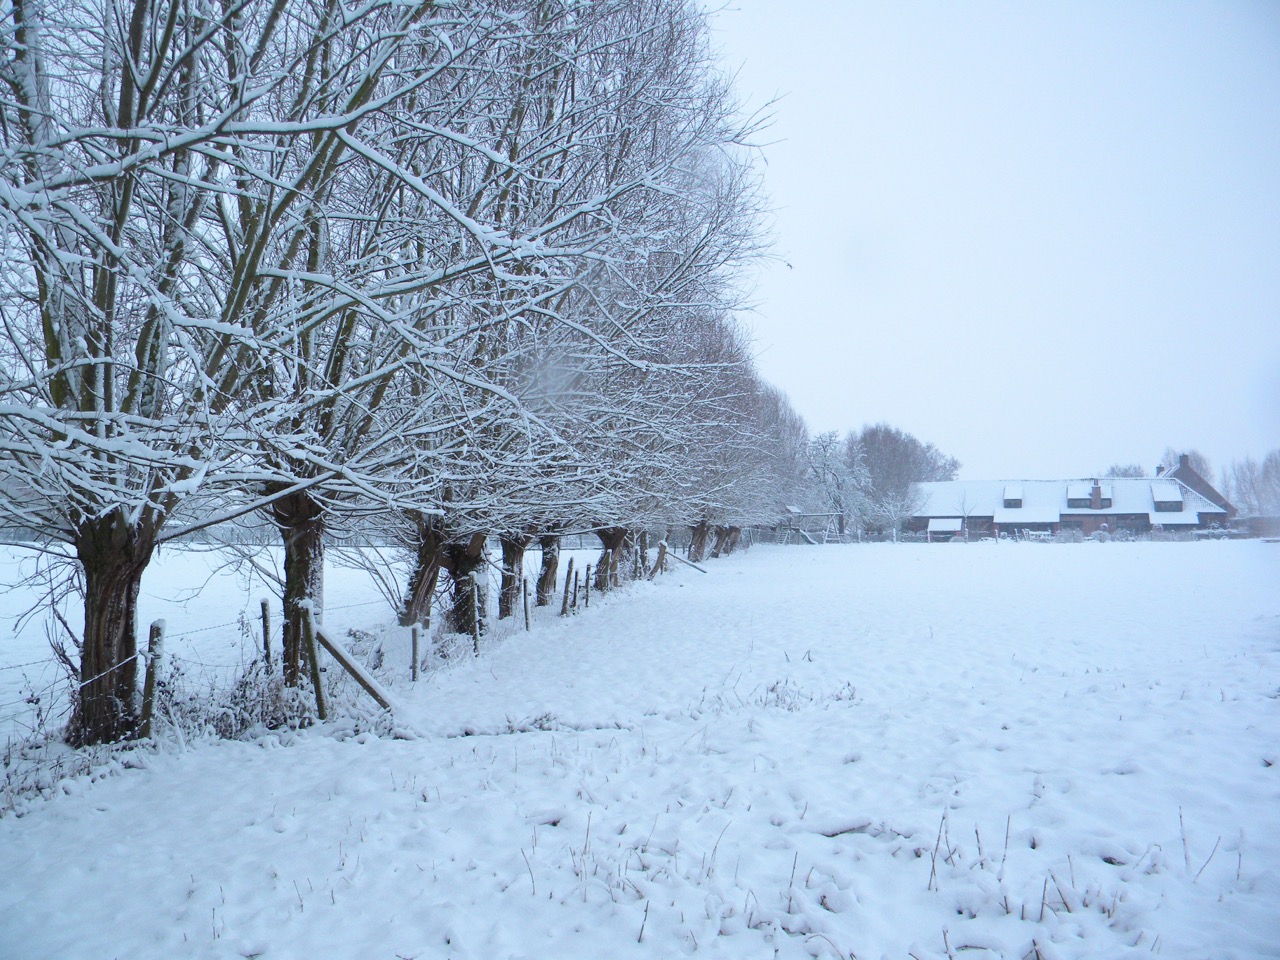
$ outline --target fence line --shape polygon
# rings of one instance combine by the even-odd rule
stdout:
[[[37,661],[33,661],[25,663],[0,666],[0,672],[27,668],[28,667],[40,665],[46,665],[52,662],[57,662],[56,657],[51,657]]]

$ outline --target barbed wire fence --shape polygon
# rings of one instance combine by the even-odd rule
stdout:
[[[300,691],[283,691],[283,682],[264,667],[261,640],[261,615],[246,609],[236,618],[167,634],[159,671],[158,716],[182,739],[208,731],[227,736],[264,714],[245,709],[251,696],[274,697],[275,720],[293,715],[306,721],[308,698]],[[55,789],[58,783],[95,769],[115,748],[73,751],[61,745],[61,733],[71,718],[76,690],[132,662],[145,662],[148,654],[144,648],[95,677],[81,680],[51,649],[47,658],[0,664],[0,814],[19,808],[26,797]],[[182,642],[221,631],[234,632],[242,642],[238,655],[221,659]],[[381,599],[329,606],[326,613],[388,605]]]
[[[207,734],[234,738],[259,725],[275,729],[309,723],[314,704],[309,686],[285,687],[277,660],[269,669],[263,651],[262,616],[250,605],[234,618],[166,634],[158,672],[155,717],[177,743]],[[61,735],[70,719],[76,690],[131,662],[147,660],[145,648],[96,677],[80,680],[68,659],[51,648],[48,657],[0,664],[0,816],[22,807],[37,794],[49,794],[79,775],[94,775],[140,763],[132,742],[73,750],[62,744]],[[393,683],[411,677],[410,632],[354,626],[345,631],[350,652],[374,674]],[[451,585],[443,580],[432,601],[434,623],[421,666],[443,668],[470,658],[470,645],[457,638],[456,650],[450,647],[446,612],[452,606]],[[374,716],[345,672],[329,670],[322,677],[327,700],[344,703],[355,723],[373,726],[387,719]],[[241,645],[236,655],[224,657],[184,642],[221,631],[235,634]],[[324,615],[364,608],[395,609],[385,594],[375,599],[323,607]],[[595,553],[600,547],[594,536],[576,535],[564,538],[561,550]],[[515,616],[508,622],[491,621],[491,641],[499,641],[518,629]],[[493,594],[502,570],[489,556],[485,571]]]

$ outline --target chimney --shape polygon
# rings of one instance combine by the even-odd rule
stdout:
[[[1179,455],[1179,470],[1185,470],[1189,469],[1189,456],[1184,453]]]
[[[1097,510],[1102,509],[1102,494],[1099,481],[1094,479],[1090,495],[1090,509]]]

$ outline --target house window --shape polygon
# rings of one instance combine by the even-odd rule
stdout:
[[[1092,497],[1068,497],[1068,507],[1072,509],[1092,509]],[[1110,509],[1114,503],[1111,497],[1104,497],[1100,499],[1100,505],[1097,509]]]
[[[1005,485],[1003,493],[1003,504],[1005,509],[1020,509],[1023,505],[1023,487],[1021,483],[1010,483]]]

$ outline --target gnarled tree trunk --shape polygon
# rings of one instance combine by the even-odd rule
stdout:
[[[271,503],[272,516],[281,534],[284,547],[283,670],[285,682],[291,686],[297,685],[301,677],[301,660],[304,643],[301,618],[297,612],[299,602],[311,602],[314,622],[319,622],[323,601],[324,522],[322,505],[303,490],[277,499]]]
[[[470,634],[477,631],[482,634],[486,632],[485,616],[487,607],[483,579],[483,565],[485,561],[485,534],[476,532],[466,541],[452,543],[445,547],[443,565],[450,575],[453,586],[453,600],[450,617],[451,626],[455,632]]]
[[[416,550],[414,567],[411,572],[399,620],[402,626],[425,623],[429,617],[431,604],[435,593],[443,560],[443,554],[446,538],[438,517],[415,513],[412,517],[415,527]]]
[[[547,606],[554,600],[560,550],[560,536],[556,534],[545,534],[538,537],[542,553],[541,565],[536,587],[536,606]]]
[[[721,525],[715,525],[714,530],[715,536],[711,553],[710,555],[712,559],[719,558],[725,551],[725,547],[728,541],[729,533],[729,528]]]
[[[630,557],[634,548],[634,542],[627,527],[604,527],[595,531],[602,544],[602,551],[597,563],[594,586],[597,591],[604,592],[619,581],[619,571],[628,569],[626,562]]]
[[[138,720],[135,699],[137,671],[136,646],[137,601],[142,575],[154,553],[155,539],[149,523],[139,526],[131,523],[119,507],[105,515],[86,522],[76,530],[76,548],[85,579],[85,616],[79,688],[66,738],[74,745],[114,742],[135,734]]]
[[[708,521],[704,519],[691,527],[691,541],[688,555],[689,560],[696,563],[704,559],[708,537],[711,529]]]
[[[525,549],[533,538],[527,534],[504,534],[499,537],[502,554],[501,578],[500,582],[498,618],[502,619],[513,616],[521,600],[523,579],[523,564]]]

